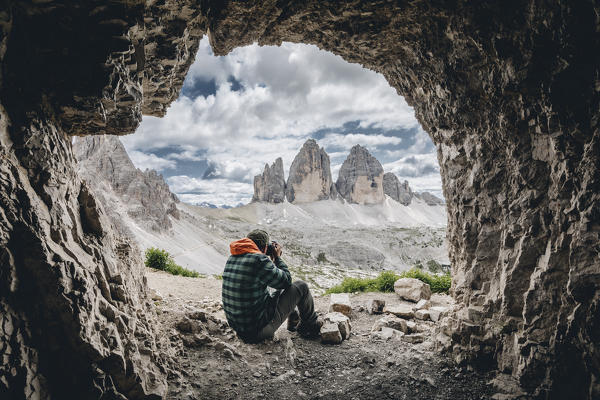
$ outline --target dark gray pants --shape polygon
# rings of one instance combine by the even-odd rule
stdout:
[[[308,324],[315,323],[317,319],[317,315],[314,310],[314,306],[313,299],[307,284],[303,281],[295,281],[290,287],[282,291],[275,306],[274,313],[272,320],[258,332],[258,340],[272,338],[275,332],[283,323],[297,306],[302,324]]]

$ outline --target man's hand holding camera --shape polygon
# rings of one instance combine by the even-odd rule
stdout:
[[[270,243],[269,243],[267,247],[266,255],[267,255],[274,261],[276,258],[281,257],[282,253],[282,249],[281,245],[274,241]]]

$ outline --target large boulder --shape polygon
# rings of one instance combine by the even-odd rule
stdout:
[[[288,201],[292,203],[302,203],[318,201],[336,197],[335,189],[332,193],[332,180],[330,168],[330,161],[329,157],[323,148],[320,148],[314,139],[308,139],[294,159],[291,165],[286,188],[286,196]]]
[[[402,299],[414,302],[419,302],[422,298],[427,300],[431,298],[431,290],[429,285],[417,279],[413,278],[399,278],[394,284],[394,290],[398,295]]]
[[[280,203],[284,201],[285,197],[285,183],[283,166],[283,162],[281,158],[277,158],[275,162],[270,166],[266,163],[263,173],[254,177],[254,194],[252,200],[253,202],[260,201],[258,202]]]
[[[359,145],[355,145],[346,159],[341,166],[336,184],[337,190],[340,196],[350,203],[365,204],[377,204],[384,202],[383,179],[383,168],[378,160],[371,155],[366,148]]]

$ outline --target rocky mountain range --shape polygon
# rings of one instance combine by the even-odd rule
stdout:
[[[369,153],[367,149],[359,145],[355,145],[342,165],[336,183],[332,181],[329,157],[323,148],[319,147],[315,139],[308,139],[293,160],[287,182],[285,182],[282,159],[278,158],[271,166],[265,165],[264,173],[254,177],[254,189],[253,202],[282,203],[286,198],[289,203],[308,203],[316,201],[339,198],[354,204],[382,204],[386,195],[407,207],[415,197],[428,205],[432,206],[445,204],[442,200],[428,192],[418,193],[413,192],[406,180],[402,184],[394,173],[390,172],[384,173],[381,163]]]
[[[173,226],[169,217],[179,219],[179,212],[176,205],[179,201],[176,195],[171,192],[163,177],[154,170],[142,171],[134,166],[118,136],[103,135],[99,136],[78,137],[74,138],[73,147],[74,154],[78,161],[78,173],[87,182],[106,209],[114,224],[122,231],[127,231],[128,227],[122,220],[122,212],[144,227],[156,232],[168,231]]]

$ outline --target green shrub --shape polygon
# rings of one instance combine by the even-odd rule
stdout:
[[[146,267],[152,268],[164,271],[174,275],[178,275],[188,277],[201,277],[200,273],[185,268],[175,263],[171,255],[167,251],[152,247],[145,250],[145,263]]]
[[[394,282],[400,278],[416,278],[430,285],[432,292],[441,293],[448,293],[451,283],[451,279],[450,274],[437,275],[431,274],[416,268],[397,274],[391,271],[384,271],[374,278],[353,278],[349,277],[344,279],[341,283],[328,289],[324,294],[339,293],[368,292],[394,292]]]
[[[442,265],[435,261],[435,260],[431,260],[426,263],[427,269],[431,272],[436,274],[442,272]]]
[[[324,252],[320,252],[317,257],[317,262],[320,263],[327,263],[328,261]]]
[[[440,275],[431,274],[416,268],[406,271],[402,272],[399,277],[402,278],[415,278],[420,280],[430,285],[432,292],[437,293],[448,293],[451,285],[451,277],[449,273],[445,273]]]

